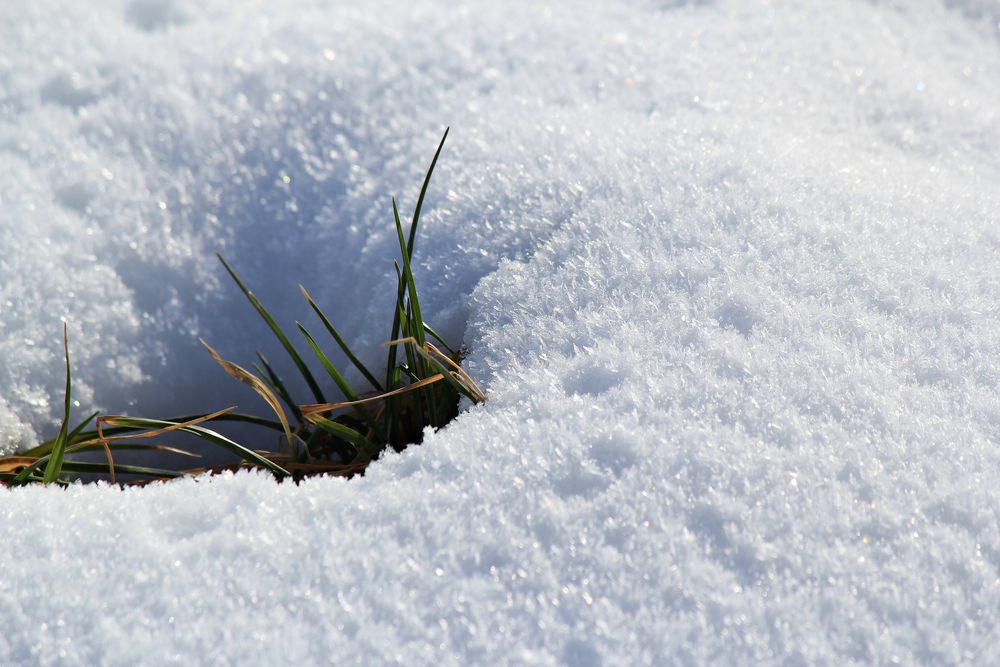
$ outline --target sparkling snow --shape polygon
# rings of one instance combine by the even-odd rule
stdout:
[[[266,410],[221,372],[196,344],[200,335],[231,359],[248,362],[258,347],[279,356],[212,254],[221,250],[284,324],[311,320],[296,285],[305,284],[370,362],[380,358],[392,278],[391,194],[408,210],[443,126],[453,127],[429,197],[416,266],[430,320],[470,350],[468,365],[490,398],[417,447],[377,463],[364,478],[277,485],[265,474],[232,475],[124,490],[105,486],[0,491],[0,664],[517,664],[548,665],[997,663],[1000,631],[1000,5],[986,1],[481,3],[152,0],[73,2],[5,3],[0,26],[0,452],[50,436],[62,405],[61,321],[69,322],[79,415],[91,407],[159,416],[238,402],[247,410]]]

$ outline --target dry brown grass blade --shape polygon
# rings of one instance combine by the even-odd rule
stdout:
[[[382,347],[388,347],[401,345],[408,344],[416,344],[417,342],[415,338],[411,337],[406,337],[404,338],[397,339],[382,343]]]
[[[481,402],[485,401],[485,394],[478,385],[464,369],[427,340],[422,346],[424,351],[428,354],[436,357],[444,362],[448,367],[455,369],[451,374],[460,383]],[[383,343],[383,346],[392,346],[408,344],[418,345],[418,341],[412,337],[407,337]]]
[[[442,360],[444,364],[453,369],[452,375],[465,385],[481,401],[485,401],[485,394],[478,385],[466,371],[458,364],[427,340],[425,343],[425,350]]]
[[[399,389],[355,401],[319,404],[308,404],[299,406],[303,416],[326,412],[334,410],[383,400],[390,397],[406,393],[434,383],[444,379],[443,375],[439,373],[435,375],[413,383]]]
[[[267,385],[255,375],[237,364],[223,359],[205,340],[199,340],[218,364],[232,377],[249,386],[264,399],[276,414],[284,430],[289,447],[292,447],[294,442],[291,428],[284,411],[277,397]]]
[[[157,437],[166,433],[187,427],[197,425],[209,421],[234,410],[237,406],[231,406],[210,414],[184,422],[177,423],[163,428],[135,433],[103,437],[103,442],[109,442],[121,440]],[[109,415],[98,417],[98,430],[104,424],[115,426],[120,424],[119,419],[127,419],[122,417]],[[74,450],[82,447],[101,443],[102,439],[98,438],[78,443],[73,446]]]
[[[0,473],[14,473],[25,467],[34,463],[38,460],[36,457],[22,456],[10,456],[0,458]]]
[[[108,441],[105,437],[103,431],[103,423],[99,418],[97,424],[98,440],[99,440],[108,461],[109,471],[109,478],[112,485],[116,484],[116,478],[114,460],[109,445]]]

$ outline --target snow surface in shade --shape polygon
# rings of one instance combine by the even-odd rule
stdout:
[[[795,3],[653,2],[566,4],[345,3],[136,0],[98,3],[6,3],[0,25],[0,446],[10,449],[51,431],[61,398],[60,317],[69,321],[80,406],[160,414],[228,403],[235,390],[193,342],[201,335],[235,360],[249,360],[265,334],[219,270],[211,252],[221,249],[284,323],[307,316],[294,286],[304,282],[373,362],[392,274],[387,196],[399,194],[407,210],[443,125],[454,128],[433,186],[418,252],[425,311],[471,350],[469,364],[491,399],[417,447],[379,463],[362,480],[276,485],[265,475],[226,476],[123,491],[105,486],[0,492],[0,664],[698,664],[997,663],[1000,643],[1000,308],[1000,8],[984,1]]]

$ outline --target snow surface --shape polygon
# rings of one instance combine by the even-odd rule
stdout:
[[[417,266],[431,320],[471,349],[469,363],[490,401],[358,480],[276,485],[263,473],[218,477],[122,491],[106,486],[0,491],[0,664],[566,664],[996,664],[1000,659],[1000,111],[1000,6],[991,1],[506,3],[111,0],[104,2],[3,2],[0,40],[0,447],[9,451],[51,432],[61,402],[60,319],[69,321],[80,415],[91,406],[161,415],[237,401],[264,410],[217,369],[195,342],[202,335],[230,359],[247,361],[267,335],[211,256],[221,249],[284,323],[308,316],[295,285],[305,283],[373,362],[382,340],[394,242],[387,197],[397,193],[407,211],[442,128],[453,128],[430,195]]]

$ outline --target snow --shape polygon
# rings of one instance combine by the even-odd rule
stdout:
[[[377,362],[392,282],[391,194],[408,210],[443,126],[453,127],[430,193],[415,269],[431,321],[471,350],[467,364],[490,398],[417,447],[379,461],[364,478],[276,485],[266,474],[227,475],[122,491],[108,486],[0,491],[0,663],[21,664],[762,664],[992,664],[1000,641],[1000,393],[1000,115],[1000,10],[991,2],[806,2],[354,3],[135,0],[6,4],[0,29],[0,448],[8,451],[50,433],[61,408],[61,319],[69,322],[78,407],[161,415],[238,402],[263,411],[197,348],[200,335],[229,359],[247,361],[268,336],[211,255],[220,249],[284,324],[309,317],[295,287],[300,281],[328,308],[366,361]]]

